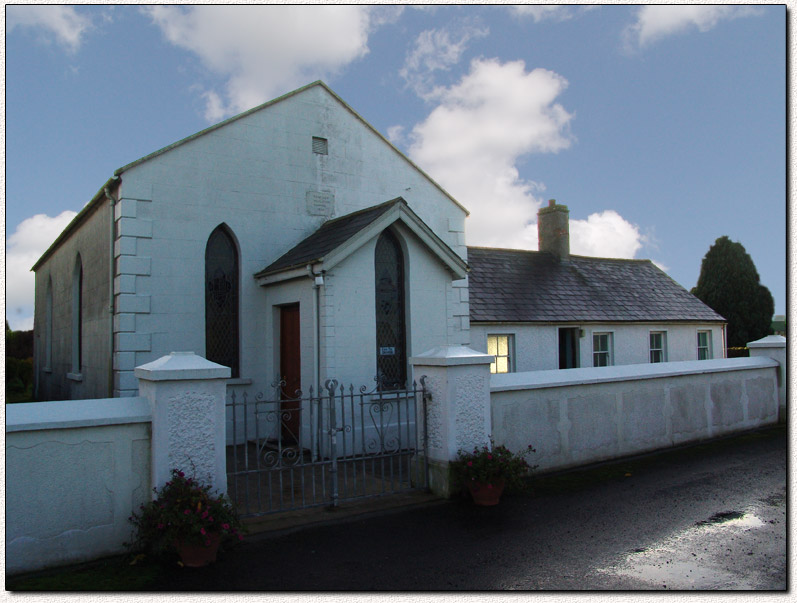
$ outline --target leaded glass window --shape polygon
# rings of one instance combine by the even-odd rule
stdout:
[[[376,344],[377,358],[377,368],[380,387],[384,390],[402,389],[406,384],[406,358],[404,267],[403,255],[399,242],[391,232],[385,230],[377,241],[375,253]]]
[[[83,316],[83,277],[82,260],[78,254],[73,272],[72,289],[72,373],[77,375],[81,373],[82,360]]]
[[[207,244],[205,256],[205,276],[206,284],[205,315],[206,359],[231,368],[231,377],[239,377],[239,277],[237,248],[231,236],[221,225],[210,236]]]

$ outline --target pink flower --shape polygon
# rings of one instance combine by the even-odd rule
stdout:
[[[178,476],[182,478],[182,477],[186,477],[185,476],[184,472],[180,471],[178,472]]]
[[[203,519],[207,518],[209,514],[208,511],[204,511],[201,516]]]
[[[240,542],[241,541],[243,540],[243,536],[240,534],[238,534],[238,538]]]
[[[468,461],[467,466],[469,466],[469,467],[473,465],[472,461]]]
[[[191,511],[188,509],[187,508],[184,512],[185,515],[189,515]]]
[[[157,526],[158,529],[161,530],[165,528],[165,524],[161,523],[158,523]]]
[[[230,528],[230,525],[227,523],[223,523],[222,525],[222,529],[227,530],[231,529]]]
[[[201,527],[200,532],[202,535],[206,535],[206,531],[203,527],[202,529]]]
[[[490,460],[492,460],[493,456],[492,458],[492,455],[488,454],[487,457]]]

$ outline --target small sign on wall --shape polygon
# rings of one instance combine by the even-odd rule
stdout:
[[[381,347],[379,348],[379,352],[381,356],[394,356],[395,354],[395,347],[389,346],[390,347],[386,346],[385,347]]]
[[[334,193],[327,191],[306,191],[306,210],[309,215],[322,216],[328,217],[332,215],[334,204]]]

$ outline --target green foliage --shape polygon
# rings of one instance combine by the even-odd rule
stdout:
[[[10,329],[6,320],[6,330],[5,334],[6,346],[6,356],[22,359],[33,358],[33,330],[25,331],[14,331]]]
[[[726,235],[717,239],[703,259],[698,283],[691,292],[728,321],[727,332],[727,347],[742,347],[771,333],[771,322],[774,311],[774,301],[768,289],[760,283],[760,278],[752,259],[740,243],[731,241]]]
[[[140,506],[140,513],[132,515],[129,520],[135,528],[136,536],[132,548],[158,554],[172,550],[176,542],[199,545],[210,546],[210,534],[217,533],[231,535],[242,540],[240,532],[242,525],[232,502],[223,494],[211,494],[211,486],[202,484],[177,469],[172,469],[172,480],[168,482],[159,490],[154,488],[156,499]]]
[[[494,484],[498,481],[503,480],[508,491],[524,489],[526,485],[524,480],[537,466],[530,465],[526,459],[528,455],[537,451],[530,445],[522,453],[513,453],[503,445],[495,446],[491,439],[491,445],[477,448],[468,453],[460,450],[455,461],[451,463],[452,476],[456,484],[460,486],[465,486],[467,482],[474,481],[484,484]]]
[[[32,358],[22,359],[6,356],[6,402],[29,401],[32,395],[33,371],[32,362]]]
[[[33,331],[12,331],[6,319],[6,330],[5,334],[6,348],[6,384],[5,391],[7,403],[25,401],[30,401],[32,397],[33,375]]]

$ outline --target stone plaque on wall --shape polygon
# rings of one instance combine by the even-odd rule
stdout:
[[[334,193],[327,191],[307,191],[306,196],[306,208],[309,215],[328,217],[332,215],[334,204]]]

